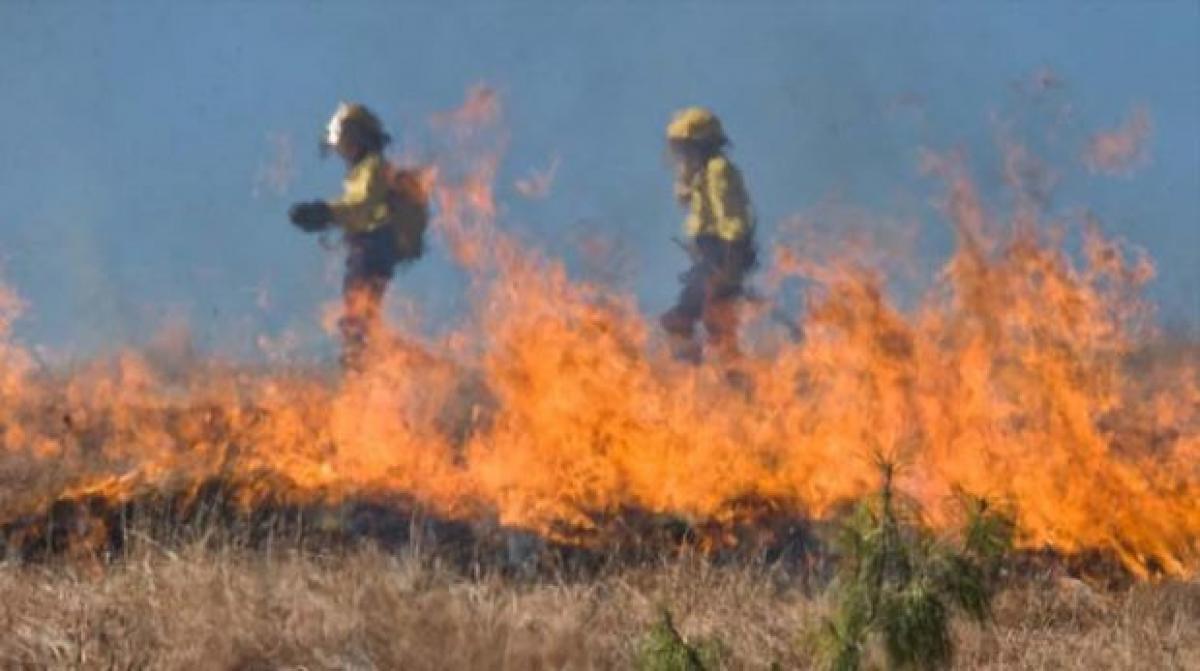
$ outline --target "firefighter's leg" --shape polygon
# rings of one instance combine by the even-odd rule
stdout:
[[[705,302],[702,317],[709,343],[723,363],[731,364],[736,363],[740,356],[737,339],[738,323],[738,302],[735,296],[722,295],[718,294],[713,295]]]
[[[367,277],[353,282],[348,277],[343,290],[343,313],[338,322],[342,340],[342,351],[341,362],[344,369],[349,370],[361,371],[364,366],[366,354],[374,332],[378,327],[380,308],[387,280],[379,278]]]
[[[343,314],[339,322],[343,343],[342,365],[344,369],[361,371],[364,367],[366,357],[373,342],[378,339],[383,298],[397,263],[390,229],[380,229],[369,233],[356,236],[350,241],[343,287]]]
[[[661,316],[660,323],[667,333],[673,356],[680,360],[698,363],[701,357],[700,345],[695,338],[695,324],[701,317],[704,301],[704,283],[702,275],[696,267],[684,275],[684,286],[675,305]]]
[[[739,286],[718,287],[710,292],[710,298],[705,304],[702,318],[711,348],[716,352],[720,364],[724,369],[724,375],[730,385],[748,396],[752,394],[752,379],[744,368],[738,341],[740,298]]]
[[[342,345],[341,362],[343,369],[359,371],[363,368],[364,358],[374,321],[378,318],[379,306],[386,283],[381,283],[372,272],[368,262],[367,251],[361,240],[350,240],[343,284],[343,310],[338,322]]]

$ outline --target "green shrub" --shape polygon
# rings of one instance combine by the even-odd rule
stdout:
[[[696,644],[689,644],[675,628],[670,610],[663,609],[659,618],[642,640],[637,654],[635,666],[639,671],[704,671],[718,668],[723,655],[723,647],[717,639],[702,640]]]
[[[1000,562],[1011,546],[1012,530],[1011,516],[988,505],[987,501],[960,493],[964,516],[963,532],[953,540],[936,537],[922,523],[918,506],[898,496],[894,486],[895,465],[880,460],[882,481],[879,493],[862,502],[841,528],[837,541],[839,552],[838,575],[831,587],[836,611],[827,622],[823,636],[830,667],[838,671],[858,670],[874,651],[881,651],[889,668],[934,668],[948,665],[954,653],[949,624],[953,612],[961,612],[979,623],[988,619]]]

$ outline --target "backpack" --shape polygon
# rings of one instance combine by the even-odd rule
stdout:
[[[429,192],[431,172],[425,168],[399,168],[389,165],[387,175],[389,195],[388,199],[396,251],[400,261],[411,261],[422,255],[424,248],[424,234],[429,224]]]

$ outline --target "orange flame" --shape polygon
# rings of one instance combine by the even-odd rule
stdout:
[[[951,523],[941,504],[957,487],[1012,503],[1024,547],[1112,551],[1135,573],[1194,574],[1200,557],[1200,391],[1194,359],[1169,371],[1140,371],[1129,363],[1147,340],[1148,308],[1139,297],[1153,267],[1089,226],[1081,260],[1063,251],[1026,206],[1007,225],[986,214],[962,162],[953,156],[927,155],[924,167],[948,186],[943,211],[958,233],[958,247],[917,309],[903,312],[887,298],[884,275],[851,253],[814,260],[795,248],[779,248],[773,278],[804,277],[813,284],[801,342],[790,340],[765,323],[743,363],[750,390],[732,387],[715,366],[690,367],[671,360],[632,298],[569,277],[563,265],[519,244],[497,226],[491,187],[504,143],[496,95],[478,88],[463,109],[434,119],[452,147],[430,176],[438,232],[475,281],[476,309],[471,321],[436,337],[423,337],[395,323],[368,370],[334,385],[298,372],[229,370],[214,362],[198,364],[184,380],[165,380],[134,353],[74,370],[53,381],[33,375],[20,348],[0,339],[3,446],[10,453],[65,460],[88,473],[67,494],[90,492],[121,498],[143,488],[220,473],[280,472],[295,484],[294,498],[333,499],[359,491],[401,492],[449,516],[495,515],[502,522],[568,538],[594,527],[593,516],[632,507],[704,521],[728,520],[735,502],[751,497],[775,502],[799,516],[822,516],[876,486],[873,453],[901,461],[905,488],[926,505],[935,526]],[[5,335],[15,298],[0,291],[0,335]]]

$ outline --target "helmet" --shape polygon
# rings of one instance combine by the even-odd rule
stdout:
[[[668,140],[675,140],[705,142],[714,142],[718,144],[724,144],[727,140],[720,121],[717,116],[707,109],[702,107],[689,107],[676,112],[666,130]]]
[[[381,149],[390,142],[390,137],[384,130],[379,118],[362,104],[341,102],[328,124],[325,142],[330,147],[336,146],[342,137],[348,134],[360,144],[373,149]]]

